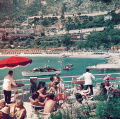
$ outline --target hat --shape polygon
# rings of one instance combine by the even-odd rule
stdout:
[[[2,107],[1,112],[2,112],[6,114],[10,114],[10,107],[7,107],[7,106],[3,108]]]

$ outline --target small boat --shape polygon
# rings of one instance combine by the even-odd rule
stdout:
[[[60,74],[61,72],[61,71],[56,69],[53,67],[47,65],[47,66],[35,68],[32,70],[24,71],[22,72],[22,76],[46,76],[49,75],[47,76],[51,75]]]
[[[70,70],[73,66],[73,64],[68,64],[64,66],[63,69],[64,70]]]
[[[59,64],[60,63],[64,62],[64,60],[58,60]]]

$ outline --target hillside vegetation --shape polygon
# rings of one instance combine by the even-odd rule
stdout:
[[[30,21],[27,22],[29,22],[28,27],[40,25],[47,29],[49,27],[58,23],[62,26],[62,30],[64,30],[68,31],[68,34],[62,35],[61,36],[56,33],[54,36],[45,36],[45,32],[41,32],[38,36],[37,38],[35,34],[31,34],[31,36],[23,38],[17,38],[9,40],[3,38],[1,41],[0,48],[30,48],[53,47],[58,47],[62,46],[69,47],[77,47],[81,49],[97,49],[101,48],[108,49],[115,45],[116,46],[120,45],[120,30],[114,28],[115,26],[120,24],[120,12],[119,14],[114,11],[118,8],[119,8],[120,4],[120,0],[67,0],[46,0],[47,4],[43,5],[40,1],[42,0],[36,0],[32,3],[28,5],[24,5],[24,0],[13,0],[13,2],[8,1],[6,2],[2,1],[1,3],[0,1],[0,16],[1,24],[0,25],[3,27],[14,27],[18,25],[20,29],[21,27],[22,29],[21,23],[22,23],[27,20],[28,16],[34,16],[39,15],[41,16],[40,18],[35,18]],[[104,27],[104,31],[100,32],[94,31],[96,32],[91,32],[87,37],[83,37],[84,34],[80,33],[77,35],[80,35],[80,38],[76,39],[70,34],[69,33],[70,30],[82,29],[86,28],[94,28],[97,27]],[[110,15],[112,18],[105,20],[106,15],[94,16],[81,16],[81,14],[87,13],[91,14],[99,11],[108,11],[108,16]],[[62,17],[58,18],[57,16],[52,18],[50,17],[45,17],[47,18],[41,17],[44,15],[48,15],[47,14],[58,15]],[[72,16],[66,18],[64,14],[69,14]],[[4,24],[1,22],[7,22]],[[13,46],[15,47],[10,47]]]
[[[3,18],[6,14],[6,16],[11,16],[11,15],[15,17],[15,16],[19,15],[28,15],[30,16],[35,15],[39,15],[40,13],[44,14],[48,14],[61,15],[62,12],[70,13],[92,13],[98,11],[112,11],[114,9],[119,7],[120,5],[120,0],[46,0],[47,4],[48,5],[42,5],[40,1],[42,0],[36,0],[31,4],[26,6],[24,0],[9,0],[5,1],[1,0],[0,5],[0,14]],[[14,2],[11,2],[12,1]]]

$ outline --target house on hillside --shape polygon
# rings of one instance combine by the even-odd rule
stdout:
[[[108,20],[112,20],[112,15],[109,14],[104,16],[104,21]]]
[[[120,45],[115,45],[111,47],[111,50],[119,50],[120,52]]]

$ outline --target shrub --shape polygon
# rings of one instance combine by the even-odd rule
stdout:
[[[120,102],[119,98],[113,98],[108,101],[106,102],[99,102],[97,106],[96,111],[97,116],[101,119],[101,118],[104,119],[106,118],[111,119],[109,118],[114,119],[119,119],[120,117],[120,112],[119,114],[120,108]]]

